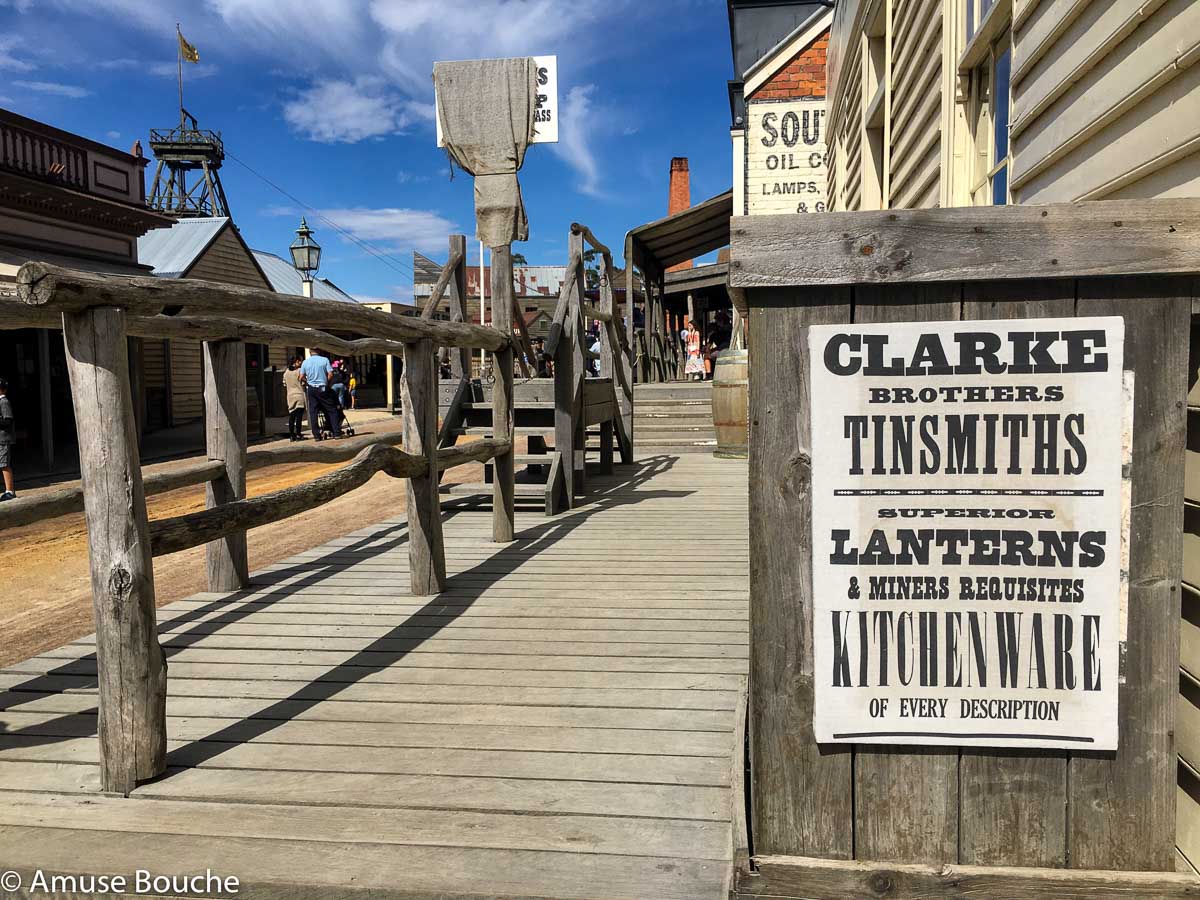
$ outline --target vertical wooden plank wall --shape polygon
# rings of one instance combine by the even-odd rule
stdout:
[[[750,387],[751,467],[751,728],[753,838],[755,854],[983,865],[1170,871],[1174,866],[1176,760],[1173,727],[1177,693],[1188,338],[1194,278],[1137,277],[879,286],[756,288],[752,292],[749,331],[758,358]],[[1122,315],[1126,323],[1125,365],[1136,372],[1128,649],[1119,703],[1120,748],[1115,754],[888,747],[817,746],[812,736],[812,587],[807,326],[836,323],[1056,317]]]
[[[757,376],[750,384],[750,464],[751,668],[750,722],[753,782],[752,805],[754,851],[758,854],[800,855],[848,859],[854,856],[852,754],[848,745],[818,747],[813,734],[812,590],[809,416],[810,402],[806,326],[849,321],[850,288],[764,288],[755,292],[749,323]]]

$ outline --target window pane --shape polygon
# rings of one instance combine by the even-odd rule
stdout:
[[[976,26],[975,11],[975,6],[976,0],[965,0],[965,10],[966,36],[968,40],[974,36]]]
[[[992,94],[994,107],[993,119],[994,125],[994,163],[998,163],[1008,156],[1008,141],[1010,90],[1011,47],[1007,45],[995,61],[995,74]]]
[[[993,205],[1007,205],[1008,179],[1007,165],[995,173],[992,180],[992,201]]]

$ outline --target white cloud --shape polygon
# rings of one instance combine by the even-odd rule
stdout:
[[[584,194],[595,196],[600,195],[600,172],[592,147],[598,121],[602,114],[596,108],[593,97],[596,88],[594,84],[571,87],[562,103],[559,121],[559,142],[550,145],[554,152],[575,170],[579,179],[577,189]]]
[[[352,81],[329,81],[320,83],[300,92],[299,96],[283,105],[284,119],[296,130],[306,134],[312,140],[327,143],[345,142],[350,143],[401,132],[414,123],[424,118],[423,104],[405,99],[381,77],[363,76]]]
[[[368,242],[385,244],[397,249],[415,249],[427,252],[439,251],[444,248],[447,234],[457,230],[457,225],[434,211],[399,208],[383,208],[354,207],[337,209],[321,209],[320,216],[336,223],[359,239]]]
[[[418,183],[422,183],[430,180],[430,176],[426,174],[420,174],[404,170],[397,172],[397,180],[399,184]]]
[[[35,65],[24,59],[19,58],[11,52],[22,45],[18,35],[5,35],[0,37],[0,69],[7,69],[13,71],[22,72],[33,71]]]
[[[114,130],[110,130],[105,133],[105,137],[109,140],[114,141],[119,140],[121,136],[121,132]]]
[[[73,99],[79,99],[90,95],[91,91],[78,86],[46,81],[25,81],[17,80],[12,82],[14,86],[37,92],[65,97]]]
[[[184,66],[183,75],[185,81],[210,77],[218,73],[219,69],[215,65],[204,63],[196,64],[188,63]],[[178,77],[179,70],[177,61],[152,63],[146,68],[150,74],[160,77],[169,77],[173,79]]]

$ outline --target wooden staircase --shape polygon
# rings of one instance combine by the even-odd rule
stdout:
[[[675,382],[636,384],[634,390],[634,445],[639,454],[694,452],[713,452],[717,444],[712,415],[712,382]]]

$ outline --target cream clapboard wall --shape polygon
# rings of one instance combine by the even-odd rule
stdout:
[[[1013,163],[1010,185],[1014,203],[1043,203],[1093,199],[1199,196],[1200,188],[1200,3],[1195,0],[1014,0],[1011,135]]]
[[[1014,202],[1033,204],[1080,200],[1200,196],[1200,0],[1111,0],[1087,3],[1062,0],[1015,0],[1012,85],[1012,195]],[[1180,758],[1176,840],[1181,854],[1194,869],[1200,866],[1200,387],[1193,385],[1188,401],[1188,447],[1185,489],[1180,696],[1177,713],[1176,743]],[[1200,350],[1200,329],[1193,328],[1191,380],[1195,381]]]
[[[889,32],[892,36],[888,53],[891,92],[888,119],[890,127],[890,160],[888,181],[889,208],[922,208],[938,206],[941,174],[942,88],[942,34],[943,0],[901,0],[892,6],[893,22]]]
[[[254,262],[249,252],[230,224],[224,227],[216,238],[185,274],[183,277],[201,279],[267,289],[272,289]],[[175,424],[199,419],[204,416],[201,342],[188,340],[172,340],[170,345],[171,401],[172,416]]]

